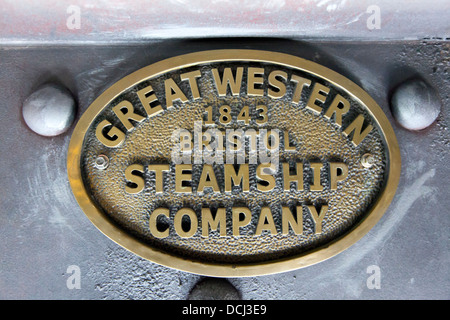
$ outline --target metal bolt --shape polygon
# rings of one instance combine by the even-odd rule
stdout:
[[[64,87],[54,84],[48,84],[43,86],[28,97],[24,102],[22,111],[24,119],[29,128],[39,135],[46,136],[56,136],[63,133],[68,130],[74,121],[76,110],[75,102],[70,92]]]
[[[106,156],[102,154],[95,159],[94,166],[98,169],[103,170],[107,168],[109,164],[109,158]]]
[[[196,284],[189,294],[188,300],[240,300],[240,295],[236,288],[229,282],[227,280],[218,278],[205,278]]]
[[[375,159],[373,155],[369,153],[367,153],[363,155],[361,159],[361,163],[363,167],[368,168],[372,167],[375,163]]]
[[[391,103],[391,107],[393,115],[400,125],[409,130],[421,130],[426,128],[432,124],[437,118],[440,112],[441,106],[440,100],[435,90],[422,80],[418,79],[412,79],[403,83],[397,88],[392,96]]]

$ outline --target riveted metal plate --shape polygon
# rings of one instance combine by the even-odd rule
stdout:
[[[68,155],[68,173],[72,189],[81,207],[93,223],[110,238],[126,248],[147,259],[171,267],[200,274],[219,276],[247,276],[275,273],[311,265],[337,254],[358,240],[377,222],[389,205],[395,193],[400,173],[400,154],[394,133],[385,115],[372,98],[354,83],[329,69],[298,57],[274,52],[251,50],[215,50],[189,54],[168,59],[139,70],[117,82],[93,102],[77,124],[70,143]]]

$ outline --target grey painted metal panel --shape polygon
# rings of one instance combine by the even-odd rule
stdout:
[[[72,128],[66,134],[50,138],[40,136],[29,130],[22,117],[22,103],[33,91],[45,82],[59,82],[71,90],[79,107],[76,121],[96,96],[120,78],[146,65],[174,55],[201,50],[223,48],[250,48],[281,51],[315,61],[342,74],[358,84],[372,96],[386,113],[395,130],[402,154],[402,175],[397,193],[389,209],[378,224],[361,240],[341,254],[311,267],[271,276],[229,279],[239,290],[243,299],[450,299],[450,279],[448,266],[450,262],[449,239],[450,220],[448,214],[449,202],[447,182],[449,174],[448,158],[449,154],[448,109],[450,92],[449,61],[450,44],[446,41],[356,42],[282,40],[278,39],[212,39],[208,40],[153,40],[141,45],[89,46],[1,47],[0,52],[0,137],[0,253],[0,298],[5,299],[101,299],[186,299],[190,290],[201,277],[160,266],[140,258],[120,247],[101,234],[88,220],[77,204],[71,192],[66,173],[66,154]],[[442,102],[442,110],[436,122],[426,129],[418,132],[408,131],[395,122],[390,111],[389,100],[393,88],[407,79],[418,74],[437,90]],[[66,283],[70,275],[66,272],[69,265],[79,266],[81,273],[81,289],[68,290]],[[381,273],[381,289],[369,289],[367,267],[377,265]]]

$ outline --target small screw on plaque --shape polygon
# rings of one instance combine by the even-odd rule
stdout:
[[[107,156],[103,155],[99,155],[96,159],[94,165],[97,169],[103,170],[107,168],[109,164],[109,160]]]
[[[367,153],[363,155],[361,159],[361,163],[363,167],[368,168],[372,167],[375,163],[375,160],[373,155],[369,153]]]

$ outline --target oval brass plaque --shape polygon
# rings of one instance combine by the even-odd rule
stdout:
[[[234,277],[276,273],[311,265],[337,254],[357,241],[377,222],[389,205],[395,193],[400,173],[400,154],[394,132],[382,110],[366,92],[344,77],[318,64],[287,54],[250,50],[216,50],[189,54],[167,59],[134,72],[116,83],[95,100],[82,116],[73,133],[68,152],[68,175],[73,192],[82,209],[98,229],[123,247],[151,261],[174,268],[204,275]]]

